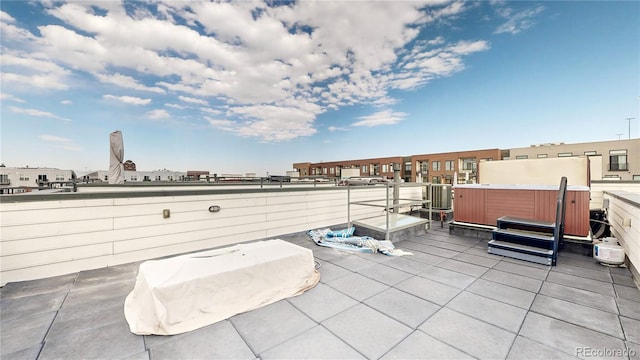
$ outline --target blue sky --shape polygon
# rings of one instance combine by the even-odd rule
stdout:
[[[284,173],[296,162],[315,162],[479,149],[520,147],[549,142],[571,143],[612,140],[629,137],[627,118],[632,117],[631,138],[639,137],[640,63],[640,3],[632,1],[541,1],[461,1],[356,1],[252,2],[215,3],[180,1],[141,2],[93,1],[1,1],[1,52],[1,162],[9,166],[44,166],[81,171],[109,169],[109,133],[117,129],[123,132],[125,157],[134,161],[139,170],[208,170],[214,173]]]

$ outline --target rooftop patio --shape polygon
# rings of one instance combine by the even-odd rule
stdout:
[[[560,253],[557,266],[549,267],[488,254],[486,241],[451,235],[445,229],[435,228],[425,235],[396,243],[397,248],[414,252],[413,256],[397,257],[347,252],[318,247],[302,232],[277,237],[313,250],[321,275],[320,283],[308,292],[188,333],[174,336],[139,336],[131,333],[123,313],[124,299],[133,288],[139,262],[38,280],[9,283],[1,289],[1,358],[6,359],[175,359],[368,358],[430,358],[434,359],[455,358],[517,359],[524,358],[638,358],[640,350],[640,294],[627,268],[603,267],[591,258],[564,252]]]

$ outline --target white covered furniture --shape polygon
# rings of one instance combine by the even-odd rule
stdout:
[[[133,333],[141,335],[173,335],[193,330],[225,319],[237,314],[261,307],[285,298],[300,294],[318,284],[319,276],[311,250],[277,239],[237,245],[225,248],[201,252],[160,260],[147,261],[141,264],[134,289],[127,297],[124,306],[125,317]]]

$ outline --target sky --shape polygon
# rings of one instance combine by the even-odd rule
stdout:
[[[0,1],[0,161],[7,166],[52,167],[79,171],[109,170],[109,133],[119,130],[123,133],[125,159],[133,160],[139,170],[204,170],[220,174],[283,174],[298,162],[317,162],[498,148],[503,149],[553,142],[578,143],[639,137],[640,71],[640,2],[632,1],[318,1],[215,2],[169,1]]]

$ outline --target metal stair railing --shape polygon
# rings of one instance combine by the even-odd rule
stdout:
[[[555,265],[557,260],[558,252],[559,245],[562,240],[564,235],[565,223],[566,201],[567,179],[564,175],[561,179],[559,192],[558,193],[556,205],[556,214],[554,234],[553,255],[553,265]]]

